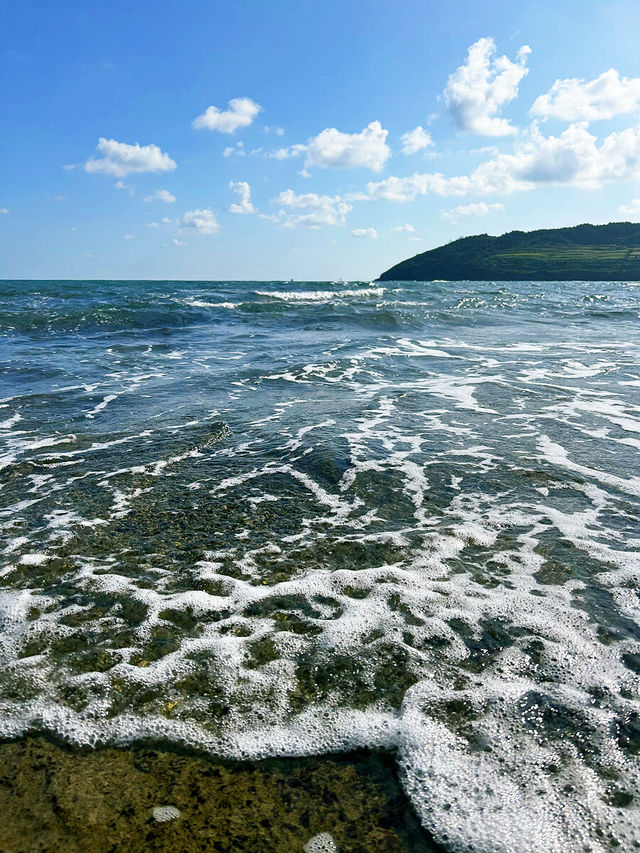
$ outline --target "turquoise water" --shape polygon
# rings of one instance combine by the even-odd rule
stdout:
[[[361,747],[393,749],[405,788],[426,828],[450,851],[602,851],[639,846],[640,500],[640,285],[633,283],[38,282],[0,282],[0,520],[3,529],[0,735],[45,728],[79,743],[122,741],[151,733],[229,757],[312,754]]]

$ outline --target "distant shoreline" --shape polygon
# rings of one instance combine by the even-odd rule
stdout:
[[[378,281],[633,281],[640,279],[640,223],[621,222],[597,225],[584,224],[569,228],[545,229],[528,232],[514,231],[496,237],[484,234],[459,239],[401,262],[381,274]]]

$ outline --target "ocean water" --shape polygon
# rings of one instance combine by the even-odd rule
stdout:
[[[403,785],[424,825],[447,850],[518,853],[629,850],[640,847],[640,601],[640,285],[636,283],[98,282],[1,282],[0,287],[0,522],[2,526],[0,736],[45,729],[79,744],[118,743],[149,734],[237,758],[315,754],[362,747],[394,751]]]

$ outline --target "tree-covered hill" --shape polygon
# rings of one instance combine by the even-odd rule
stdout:
[[[620,222],[597,226],[585,224],[567,228],[537,230],[531,232],[513,231],[497,237],[484,234],[459,239],[396,264],[378,278],[383,281],[400,280],[432,281],[438,280],[640,280],[640,223]]]

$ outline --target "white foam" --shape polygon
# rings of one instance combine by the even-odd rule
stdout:
[[[338,849],[331,834],[327,832],[323,832],[314,836],[305,843],[304,848],[304,853],[338,853]]]
[[[0,422],[0,429],[9,429],[17,423],[22,419],[21,413],[16,413],[9,418],[5,420]]]
[[[30,565],[37,566],[42,565],[52,558],[52,555],[41,553],[25,553],[20,556],[19,562],[25,565]]]
[[[592,477],[602,483],[640,498],[640,477],[632,476],[625,478],[597,469],[577,463],[571,460],[565,448],[549,439],[546,435],[541,435],[539,441],[540,452],[547,461],[588,477]]]
[[[330,302],[338,298],[373,297],[379,297],[384,294],[385,288],[381,287],[370,287],[367,289],[349,289],[329,291],[256,291],[256,295],[287,301],[291,301]]]
[[[97,413],[104,409],[107,405],[119,396],[116,394],[111,394],[105,396],[102,401],[98,404],[89,412],[85,414],[85,418],[93,419]]]
[[[152,815],[155,821],[160,823],[172,821],[178,819],[182,813],[177,807],[170,805],[164,805],[162,806],[157,806],[152,809]]]
[[[194,307],[211,308],[223,308],[231,310],[238,308],[242,303],[225,301],[221,302],[210,302],[193,298],[185,301],[186,304]]]

